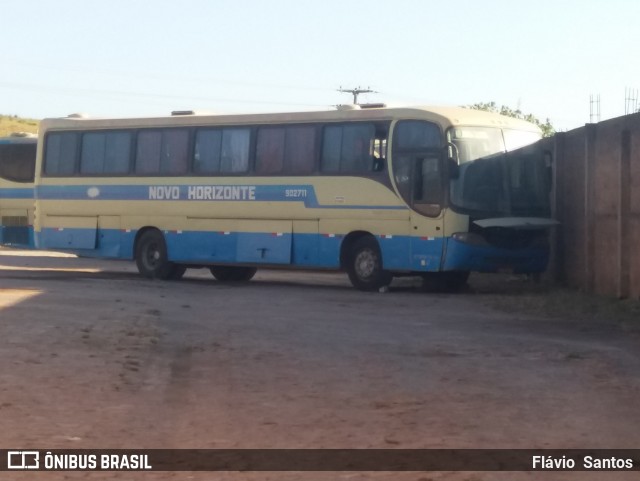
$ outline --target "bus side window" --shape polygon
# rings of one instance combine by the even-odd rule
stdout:
[[[442,139],[439,127],[431,122],[407,120],[398,122],[395,132],[394,142],[395,142],[394,149],[411,150],[419,150],[437,148],[441,147],[442,143]]]
[[[381,172],[385,169],[387,154],[387,143],[388,129],[386,125],[377,125],[376,130],[375,139],[373,145],[373,161],[372,170],[375,172]]]
[[[162,152],[160,166],[160,173],[173,175],[186,173],[188,166],[188,154],[189,132],[185,129],[171,129],[163,131],[162,142]]]
[[[444,185],[442,166],[442,137],[439,127],[431,122],[411,120],[397,122],[394,133],[393,162],[394,177],[399,193],[411,207],[421,214],[434,217],[440,214],[443,201]]]
[[[262,127],[258,129],[256,150],[255,171],[259,174],[274,174],[279,173],[283,170],[285,151],[285,129],[281,127]]]
[[[220,158],[222,139],[222,130],[205,129],[197,130],[195,142],[194,158],[193,171],[198,174],[205,174],[216,173],[220,171]]]
[[[128,132],[100,132],[92,133],[88,132],[83,134],[82,139],[80,161],[80,173],[86,175],[121,174],[128,173],[129,169],[131,142],[131,134]]]
[[[363,125],[350,125],[344,127],[341,170],[361,172],[373,171],[373,156],[374,126],[369,124]]]
[[[440,204],[442,201],[442,179],[440,171],[440,159],[436,157],[426,157],[418,160],[417,167],[418,172],[415,179],[416,183],[416,187],[414,193],[414,201],[417,203],[432,204]]]
[[[317,130],[315,126],[291,126],[286,128],[285,157],[285,172],[296,175],[303,175],[312,173],[314,171],[317,151],[316,146],[316,134]]]
[[[324,172],[336,172],[340,171],[341,157],[342,137],[343,131],[341,126],[328,126],[323,129],[323,143],[321,165],[321,170]]]
[[[315,139],[316,126],[287,126],[285,127],[262,127],[258,128],[256,151],[256,173],[263,174],[304,175],[312,173],[314,169],[316,154]]]
[[[249,161],[250,139],[251,130],[247,128],[229,128],[223,130],[220,163],[220,169],[221,173],[242,173],[248,171]]]
[[[186,173],[188,165],[188,154],[189,132],[187,129],[166,129],[162,130],[156,130],[140,131],[138,135],[135,166],[135,172],[138,174],[147,174],[151,175],[166,174],[173,175]]]
[[[71,175],[75,173],[75,169],[78,143],[78,134],[74,132],[61,132],[59,133],[52,133],[48,134],[45,148],[45,158],[44,173],[50,175]]]
[[[334,125],[325,127],[323,134],[323,146],[321,164],[321,171],[326,172],[374,172],[374,155],[375,125],[370,123],[358,123],[360,124]]]
[[[137,144],[135,164],[135,170],[136,174],[156,174],[160,172],[160,162],[162,146],[162,134],[158,131],[140,131],[138,135]]]
[[[394,158],[394,176],[397,187],[400,194],[408,204],[412,205],[411,192],[412,164],[413,157],[409,155],[396,155]]]
[[[401,195],[410,205],[423,204],[440,204],[442,201],[442,181],[440,169],[440,159],[437,157],[416,157],[412,155],[397,155],[394,160],[394,175],[396,184]]]

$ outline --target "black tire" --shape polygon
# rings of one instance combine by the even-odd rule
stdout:
[[[363,291],[375,291],[391,283],[392,275],[383,269],[382,260],[382,256],[377,241],[372,236],[366,236],[355,241],[347,260],[347,272],[352,285],[356,288]]]
[[[145,231],[138,240],[136,244],[135,257],[137,267],[140,274],[145,277],[152,279],[160,279],[164,280],[175,279],[179,279],[183,275],[186,268],[183,266],[177,265],[169,261],[168,257],[166,243],[163,234],[156,229]]]
[[[168,280],[180,280],[184,275],[187,269],[187,267],[183,265],[179,264],[173,264],[173,267],[169,275]]]
[[[460,292],[467,284],[470,272],[466,271],[451,271],[449,272],[435,272],[425,273],[422,275],[423,281],[422,287],[424,292]]]
[[[211,266],[210,270],[215,279],[221,282],[247,282],[251,280],[257,272],[257,268],[253,267],[235,266]]]

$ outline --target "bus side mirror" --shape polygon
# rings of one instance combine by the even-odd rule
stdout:
[[[447,168],[448,174],[450,179],[458,179],[460,175],[459,162],[459,154],[457,146],[451,142],[447,142],[446,147],[447,164]]]

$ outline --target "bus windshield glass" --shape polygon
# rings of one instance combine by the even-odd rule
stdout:
[[[533,143],[541,139],[541,134],[537,132],[485,127],[457,127],[450,130],[449,135],[449,141],[454,144],[457,150],[458,157],[460,164],[471,161],[498,153],[502,153],[520,148]]]
[[[455,148],[459,165],[459,175],[450,180],[450,200],[453,207],[464,212],[480,217],[491,216],[516,216],[542,215],[547,214],[549,207],[548,195],[549,191],[548,167],[543,154],[539,150],[522,148],[539,140],[541,136],[538,132],[522,131],[482,127],[457,127],[449,130],[449,140]]]

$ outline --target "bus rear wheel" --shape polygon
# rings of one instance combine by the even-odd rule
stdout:
[[[174,264],[168,260],[167,247],[162,233],[156,230],[148,230],[141,235],[136,245],[135,257],[138,270],[141,275],[151,279],[174,280],[180,279],[186,271],[186,267],[181,265]]]
[[[389,284],[392,279],[392,275],[383,269],[382,262],[382,256],[377,242],[373,237],[367,236],[357,240],[352,247],[351,254],[348,259],[347,272],[350,280],[353,286],[360,290],[367,291],[374,291]]]
[[[257,271],[257,268],[253,267],[235,266],[211,266],[210,270],[215,279],[221,282],[247,282],[253,278]]]

